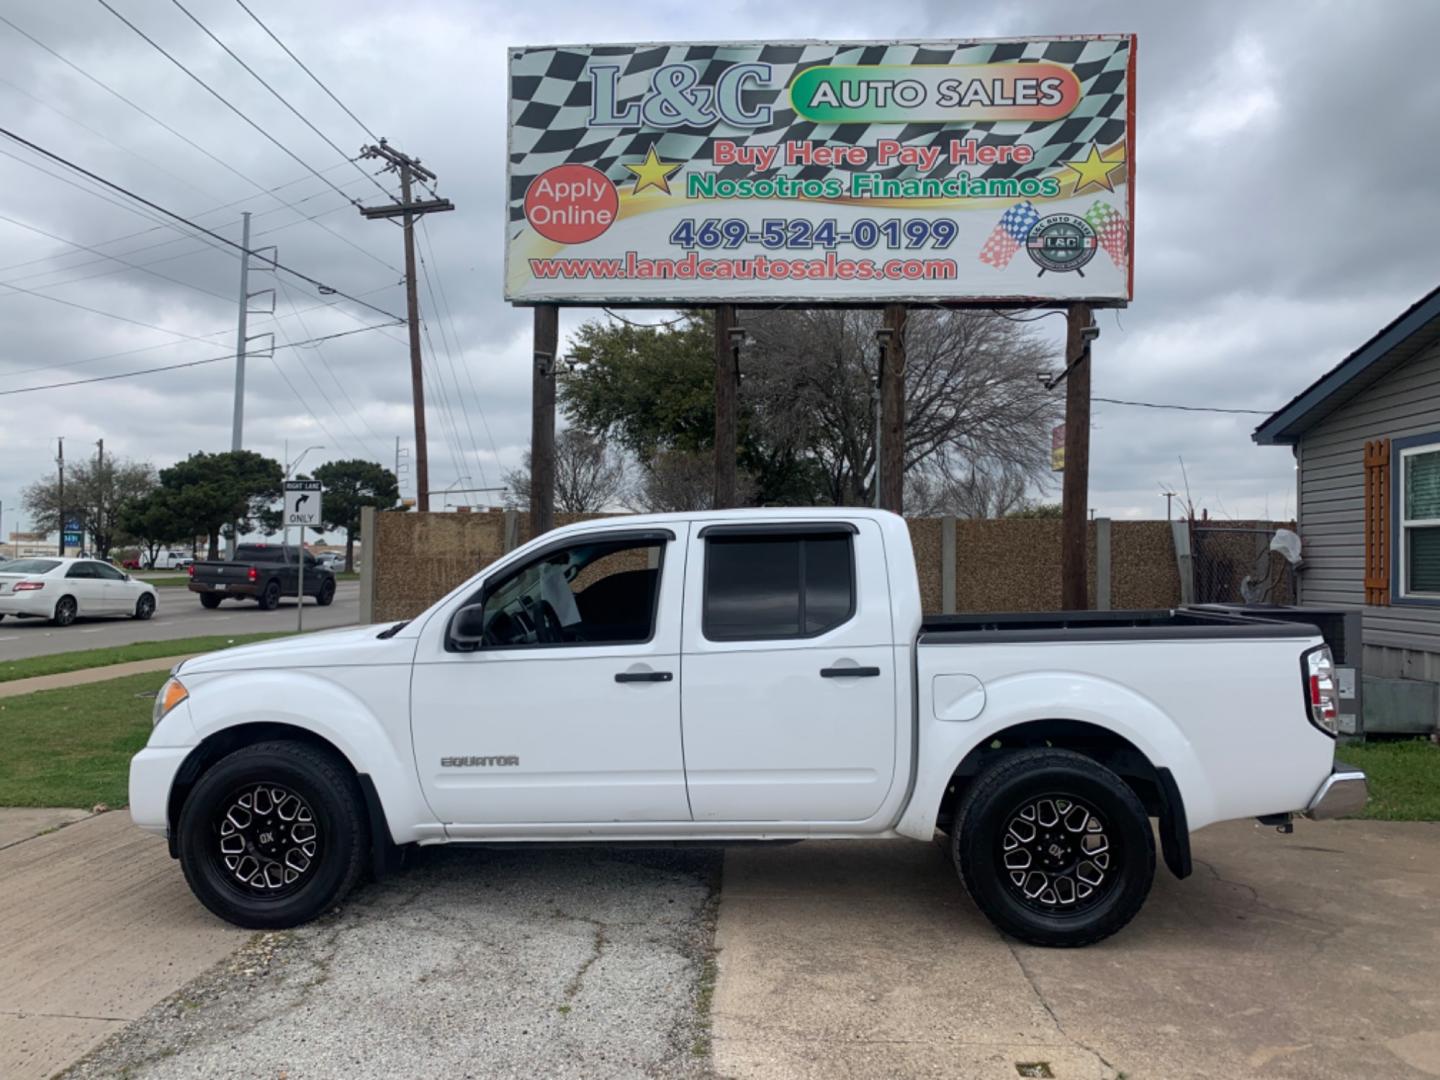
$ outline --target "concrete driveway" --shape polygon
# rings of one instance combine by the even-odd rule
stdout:
[[[1181,883],[1162,872],[1144,913],[1122,934],[1090,949],[1067,951],[1022,947],[998,935],[964,897],[940,848],[907,842],[810,844],[728,850],[716,909],[719,852],[605,849],[423,850],[411,868],[359,891],[343,910],[293,932],[250,937],[209,918],[191,898],[163,847],[112,813],[0,852],[8,903],[1,914],[0,1076],[44,1076],[114,1034],[68,1073],[72,1078],[473,1076],[478,1077],[878,1077],[1231,1078],[1440,1077],[1440,825],[1361,823],[1300,824],[1291,838],[1241,822],[1196,834],[1197,874]]]
[[[1064,1078],[1324,1078],[1440,1076],[1440,833],[1436,824],[1300,823],[1291,837],[1244,822],[1211,827],[1194,836],[1195,875],[1181,883],[1162,870],[1146,907],[1131,926],[1106,942],[1078,951],[1021,946],[994,932],[959,890],[948,859],[938,847],[906,843],[735,850],[727,856],[719,924],[720,976],[714,1004],[715,1068],[722,1076],[740,1078],[939,1076],[1012,1080],[1024,1075]]]

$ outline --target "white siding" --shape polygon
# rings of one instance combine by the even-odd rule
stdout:
[[[1363,449],[1366,440],[1440,433],[1440,346],[1436,346],[1396,368],[1317,424],[1301,441],[1299,519],[1305,563],[1301,584],[1301,602],[1310,605],[1364,606]],[[1380,649],[1401,649],[1440,654],[1440,607],[1401,605],[1386,607],[1364,607],[1364,627],[1367,661]]]

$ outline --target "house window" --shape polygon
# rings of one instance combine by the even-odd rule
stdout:
[[[1440,599],[1440,441],[1403,449],[1401,458],[1402,472],[1399,542],[1400,546],[1401,590],[1402,596]]]

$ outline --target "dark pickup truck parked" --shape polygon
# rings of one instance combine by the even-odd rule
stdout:
[[[194,562],[189,568],[189,590],[199,594],[202,606],[214,610],[224,598],[256,600],[263,611],[277,608],[282,597],[294,597],[297,593],[299,570],[297,549],[281,545],[259,544],[238,545],[234,560],[210,560]],[[304,596],[314,597],[318,606],[329,606],[334,598],[337,583],[333,571],[322,567],[308,551],[304,556]]]

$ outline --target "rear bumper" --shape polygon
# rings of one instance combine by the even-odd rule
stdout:
[[[1304,813],[1306,817],[1316,820],[1324,820],[1357,814],[1364,808],[1368,800],[1368,783],[1366,775],[1362,770],[1336,762],[1334,769],[1318,789]]]
[[[204,594],[217,594],[234,597],[255,597],[258,592],[258,586],[254,583],[237,583],[215,584],[203,582],[196,582],[192,580],[188,585],[189,591]]]
[[[0,614],[22,617],[50,617],[53,613],[55,602],[61,594],[51,589],[47,588],[42,590],[28,590],[17,594],[8,593],[0,597]]]

